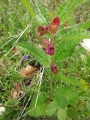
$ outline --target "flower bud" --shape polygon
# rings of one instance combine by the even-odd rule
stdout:
[[[60,18],[59,17],[55,17],[54,19],[49,26],[49,29],[50,33],[55,34],[56,34],[57,31],[60,23]]]
[[[45,47],[45,53],[51,55],[51,56],[54,55],[54,44],[50,43]]]
[[[39,26],[37,29],[38,33],[39,31],[39,36],[42,36],[49,32],[49,27],[47,26]]]
[[[51,67],[51,71],[56,74],[58,74],[58,68],[56,64],[54,63],[52,63],[50,67]]]

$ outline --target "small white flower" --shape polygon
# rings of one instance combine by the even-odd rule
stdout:
[[[0,115],[1,115],[5,112],[5,108],[4,107],[0,107]]]
[[[86,50],[90,52],[90,39],[84,39],[82,43],[81,44],[82,47]]]

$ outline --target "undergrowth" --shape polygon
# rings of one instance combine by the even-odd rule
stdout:
[[[50,0],[52,1],[45,0],[41,1],[17,0],[13,1],[9,0],[4,0],[0,2],[0,48],[0,108],[2,105],[5,109],[5,112],[0,116],[0,120],[42,120],[49,120],[47,119],[56,120],[89,120],[90,118],[90,66],[90,53],[83,49],[80,43],[86,38],[90,38],[90,10],[89,8],[90,4],[89,0],[67,0]]]

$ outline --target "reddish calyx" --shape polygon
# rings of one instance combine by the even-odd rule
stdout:
[[[45,49],[45,53],[51,55],[51,56],[54,55],[54,45],[51,41],[50,39],[50,41],[46,39],[43,39],[42,42],[43,42],[43,46]]]
[[[52,72],[56,74],[58,74],[58,68],[56,64],[54,63],[52,63],[50,67]]]
[[[60,24],[60,18],[59,17],[55,17],[54,19],[49,26],[49,29],[50,33],[55,34],[56,34],[57,31]]]
[[[46,46],[45,51],[45,53],[51,55],[51,56],[54,55],[54,44],[50,43]]]
[[[49,32],[49,27],[47,26],[39,26],[37,29],[37,30],[39,34],[39,36],[42,36]]]

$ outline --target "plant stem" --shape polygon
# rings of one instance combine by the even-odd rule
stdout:
[[[53,91],[52,85],[52,81],[50,79],[50,92],[52,95],[52,89]]]
[[[52,81],[50,78],[50,99],[52,99],[52,92],[53,90]],[[49,74],[51,74],[51,78],[52,78],[52,72]]]

